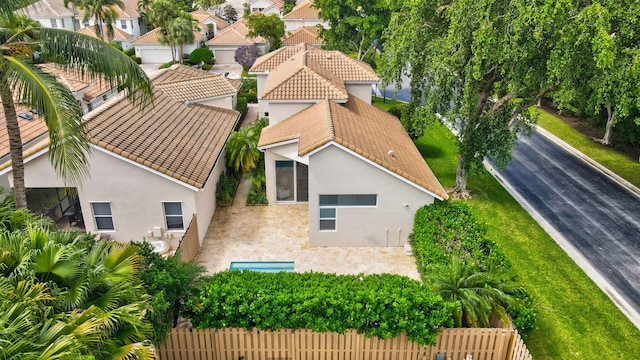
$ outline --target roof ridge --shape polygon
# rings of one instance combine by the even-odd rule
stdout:
[[[325,99],[326,106],[327,110],[327,120],[328,128],[329,138],[332,142],[336,138],[334,129],[333,120],[332,114],[331,103],[329,99]]]
[[[192,81],[205,79],[210,78],[217,78],[218,76],[206,74],[202,74],[205,76],[183,79],[179,79],[166,81],[154,84],[154,85],[159,86],[166,85],[175,84],[183,82],[187,82]]]

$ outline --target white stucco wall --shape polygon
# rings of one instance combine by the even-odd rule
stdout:
[[[423,205],[433,203],[434,198],[430,195],[358,158],[353,154],[334,146],[330,146],[310,156],[309,163],[309,237],[311,246],[404,246],[412,229],[414,216],[417,209]],[[336,231],[319,231],[319,197],[321,195],[346,194],[377,194],[377,207],[338,207]]]
[[[207,183],[203,189],[195,193],[196,206],[198,210],[197,214],[198,220],[198,232],[200,245],[202,245],[208,227],[216,209],[216,185],[221,174],[225,169],[225,150],[221,154]],[[190,216],[188,221],[192,221]]]
[[[292,102],[288,103],[274,102],[265,101],[268,103],[269,120],[269,124],[272,125],[277,123],[307,108],[315,104],[317,102]],[[259,116],[264,116],[264,113]]]
[[[141,35],[141,31],[138,18],[119,18],[111,25],[115,28],[117,28],[131,35],[135,38],[139,37]],[[92,18],[88,20],[88,25],[89,26],[94,26],[96,19]],[[82,28],[83,27],[87,26],[86,24],[81,24]],[[123,24],[123,20],[124,22],[124,27]]]
[[[197,103],[205,105],[223,108],[228,109],[234,109],[236,97],[234,96],[229,96],[227,97],[223,97],[201,101],[197,101]]]
[[[371,99],[372,85],[371,83],[361,84],[350,84],[346,83],[346,88],[348,93],[361,99],[371,105]]]
[[[57,24],[56,28],[69,30],[72,31],[79,29],[79,23],[73,17],[69,16],[70,17],[61,17],[55,19]],[[36,20],[44,27],[48,28],[52,28],[51,18],[33,18]]]
[[[267,198],[269,204],[279,204],[276,197],[275,160],[293,160],[308,165],[308,157],[302,158],[298,156],[298,142],[288,144],[277,147],[270,148],[265,151],[265,167]],[[289,204],[292,202],[281,202],[285,204]]]
[[[284,19],[285,28],[285,32],[292,32],[302,27],[311,26],[315,26],[321,23],[325,29],[329,27],[328,23],[324,22],[319,19],[312,19],[314,20],[306,19]]]

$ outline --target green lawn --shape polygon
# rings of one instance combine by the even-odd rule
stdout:
[[[399,104],[403,104],[403,102],[398,101],[387,98],[387,99],[382,98],[378,97],[372,97],[372,103],[378,107],[386,111],[387,111],[392,107]]]
[[[553,115],[541,109],[536,109],[540,115],[538,122],[540,126],[552,133],[583,153],[612,171],[636,186],[640,188],[640,164],[637,159],[632,159],[617,151],[609,147],[600,144],[592,140],[588,137],[580,133],[572,128],[567,124]]]
[[[525,341],[535,359],[636,359],[640,353],[640,332],[617,308],[609,299],[487,171],[472,176],[468,184],[473,196],[469,202],[477,216],[489,225],[489,238],[495,240],[513,264],[521,280],[536,299],[539,311],[537,329]],[[416,141],[417,146],[436,175],[445,187],[453,187],[457,158],[454,136],[442,125],[437,124],[427,129],[426,135]]]

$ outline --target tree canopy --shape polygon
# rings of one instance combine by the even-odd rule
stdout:
[[[314,0],[314,6],[320,9],[319,17],[329,22],[329,28],[320,28],[320,34],[328,48],[349,52],[356,52],[359,60],[363,58],[377,47],[381,46],[384,39],[382,34],[390,22],[391,11],[388,0],[353,0],[349,1],[331,0]]]
[[[101,39],[107,41],[111,41],[114,36],[113,24],[118,17],[117,6],[123,9],[125,7],[122,0],[63,0],[66,7],[72,6],[83,11],[82,23],[86,22],[91,18],[95,20],[94,27],[96,35]],[[106,26],[107,33],[103,34],[102,24]]]
[[[245,17],[248,19],[247,23],[247,27],[249,30],[247,36],[252,37],[261,36],[267,40],[271,51],[281,47],[281,41],[284,34],[284,21],[276,14],[266,15],[260,12],[255,12]]]

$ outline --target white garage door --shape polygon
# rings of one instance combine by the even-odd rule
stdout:
[[[167,48],[168,49],[141,49],[141,53],[142,63],[164,63],[168,62],[172,60],[171,51]]]
[[[217,64],[235,64],[235,50],[215,50],[215,60]]]

